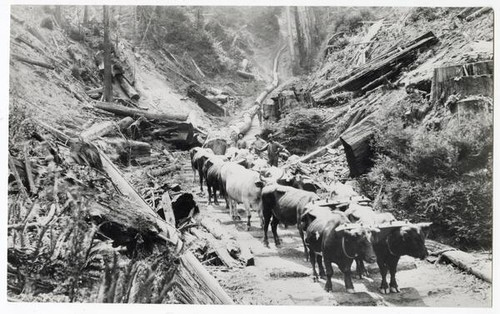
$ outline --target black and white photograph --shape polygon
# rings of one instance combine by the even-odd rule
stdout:
[[[308,306],[310,310],[337,311],[337,307],[372,308],[493,308],[494,155],[494,7],[472,3],[426,6],[404,1],[405,6],[380,5],[374,1],[342,6],[334,2],[309,3],[200,3],[47,3],[11,3],[4,5],[4,99],[0,119],[4,130],[3,217],[3,300],[13,312],[20,305],[125,303],[163,305],[161,313],[178,313],[170,305],[245,305],[244,312],[275,310],[256,306]]]

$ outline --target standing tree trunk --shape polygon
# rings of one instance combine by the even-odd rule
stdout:
[[[111,45],[109,35],[109,6],[103,6],[103,13],[104,35],[104,98],[106,102],[112,102],[112,85],[111,62]]]
[[[291,17],[290,7],[288,5],[286,8],[287,25],[288,37],[290,56],[293,65],[295,57],[295,52],[293,38],[292,24]]]
[[[294,10],[295,24],[297,39],[299,55],[299,64],[302,68],[303,61],[305,57],[304,50],[303,38],[302,29],[299,16],[299,11],[298,7],[295,7]]]
[[[62,5],[56,5],[55,8],[55,12],[54,16],[56,20],[60,27],[62,27],[61,23],[62,21]]]
[[[88,5],[85,5],[84,7],[83,22],[84,25],[87,25],[89,21],[88,12]]]

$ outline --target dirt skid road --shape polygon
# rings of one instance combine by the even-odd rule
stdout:
[[[236,303],[250,305],[328,305],[351,306],[433,306],[486,307],[491,305],[491,285],[471,275],[465,274],[448,265],[435,264],[406,257],[402,257],[403,270],[398,271],[397,277],[401,293],[385,295],[379,292],[380,278],[376,265],[371,265],[373,270],[368,278],[359,279],[354,274],[353,279],[356,293],[350,294],[345,292],[342,272],[335,268],[333,280],[333,292],[328,293],[324,290],[325,280],[313,281],[311,265],[305,260],[302,242],[295,226],[290,226],[286,229],[279,225],[278,231],[283,243],[278,249],[274,244],[271,231],[269,229],[270,245],[268,249],[263,243],[263,233],[257,213],[252,213],[251,230],[247,232],[246,223],[246,213],[239,204],[239,211],[242,221],[233,221],[224,206],[207,205],[207,195],[198,195],[200,187],[193,184],[191,172],[186,171],[185,184],[190,184],[192,191],[196,196],[201,212],[199,220],[209,219],[218,223],[219,231],[232,235],[240,243],[247,244],[254,256],[255,266],[229,268],[221,266],[207,266],[208,270],[219,282]]]

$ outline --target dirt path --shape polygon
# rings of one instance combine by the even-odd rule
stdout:
[[[383,295],[379,293],[380,275],[372,272],[371,278],[354,278],[355,294],[347,294],[344,287],[343,278],[339,270],[335,269],[333,281],[333,293],[327,293],[323,288],[326,281],[313,282],[310,265],[304,258],[302,242],[297,230],[292,225],[285,230],[280,226],[278,230],[284,244],[279,248],[275,247],[270,230],[270,248],[265,247],[262,242],[263,234],[257,214],[253,212],[251,230],[247,231],[244,221],[232,221],[224,206],[207,205],[207,194],[199,195],[199,187],[193,183],[193,175],[188,161],[184,161],[183,170],[183,187],[194,194],[201,210],[200,219],[208,216],[219,223],[220,230],[234,236],[239,243],[245,243],[254,254],[255,266],[234,268],[207,266],[208,270],[220,283],[237,304],[282,305],[330,305],[353,306],[435,306],[488,307],[491,302],[491,285],[471,275],[465,274],[448,265],[435,264],[405,257],[406,264],[415,265],[409,269],[399,271],[397,277],[401,292],[397,294]],[[240,217],[246,217],[245,213],[240,204]]]

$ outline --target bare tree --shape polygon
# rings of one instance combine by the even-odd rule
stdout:
[[[108,102],[112,101],[112,85],[111,62],[111,46],[109,32],[109,6],[103,6],[103,13],[104,35],[104,99]]]

